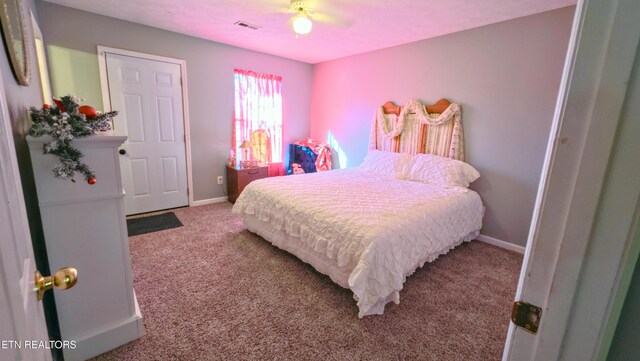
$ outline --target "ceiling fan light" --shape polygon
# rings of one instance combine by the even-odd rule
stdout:
[[[305,35],[309,33],[311,31],[312,27],[312,23],[310,19],[306,16],[304,15],[299,15],[294,19],[293,24],[293,28],[296,33],[300,35]]]

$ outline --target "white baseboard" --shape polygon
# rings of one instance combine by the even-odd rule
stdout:
[[[525,252],[525,247],[517,245],[507,242],[488,236],[480,234],[475,238],[478,240],[495,246],[515,252],[522,254],[526,253]]]
[[[195,207],[195,206],[199,206],[211,204],[218,203],[226,202],[228,199],[228,197],[223,197],[213,198],[201,200],[194,200],[190,206]]]
[[[64,359],[68,361],[85,360],[103,353],[125,344],[141,337],[144,335],[144,327],[142,317],[136,304],[136,314],[121,322],[108,326],[90,334],[75,338],[76,344],[76,349],[63,349]]]

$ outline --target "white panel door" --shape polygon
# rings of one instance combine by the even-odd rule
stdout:
[[[7,111],[2,80],[0,76],[0,234],[0,343],[0,360],[27,360],[32,361],[51,360],[51,353],[49,348],[38,348],[30,342],[28,346],[25,341],[45,342],[49,346],[45,319],[42,304],[37,301],[34,285],[35,262],[27,220],[22,188],[20,181],[13,139]]]
[[[142,213],[188,205],[186,157],[181,72],[181,65],[171,63],[116,54],[106,53],[109,95],[112,109],[121,112],[114,120],[114,129],[117,135],[127,135],[128,139],[121,150],[120,162],[125,192],[125,209],[127,214]]]

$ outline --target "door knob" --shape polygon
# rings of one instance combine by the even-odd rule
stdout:
[[[65,267],[58,270],[53,276],[43,277],[38,270],[35,273],[35,285],[34,289],[37,293],[38,301],[42,300],[45,292],[55,286],[57,288],[63,290],[73,287],[77,281],[77,270],[72,267]]]
[[[127,153],[125,149],[119,149],[119,154],[124,155]]]

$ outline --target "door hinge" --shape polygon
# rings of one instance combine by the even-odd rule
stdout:
[[[540,307],[527,303],[519,301],[515,301],[513,305],[511,320],[516,325],[531,333],[536,334],[537,332],[541,316],[542,310]]]

